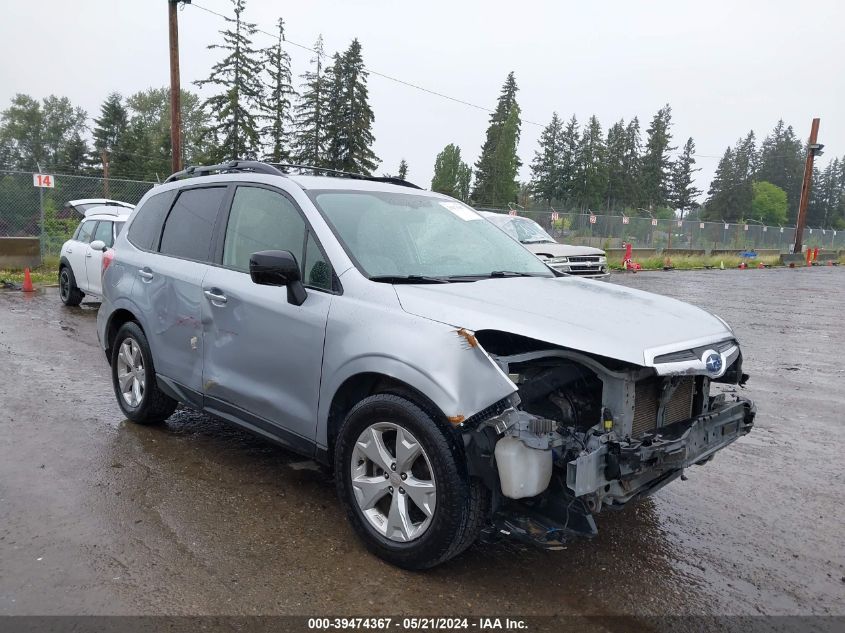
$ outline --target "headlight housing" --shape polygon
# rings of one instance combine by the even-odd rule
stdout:
[[[556,257],[548,258],[547,263],[553,264],[557,264],[568,263],[568,257],[563,256],[560,256]]]

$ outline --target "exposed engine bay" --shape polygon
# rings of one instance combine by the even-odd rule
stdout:
[[[709,462],[715,453],[751,430],[756,409],[751,401],[735,395],[710,394],[711,381],[744,385],[741,354],[735,340],[721,341],[702,350],[689,350],[688,358],[720,356],[719,369],[703,374],[697,365],[681,366],[685,357],[680,352],[666,357],[679,371],[660,373],[665,368],[636,366],[563,349],[543,349],[530,340],[515,341],[496,333],[481,342],[519,390],[470,422],[464,435],[472,470],[493,492],[498,531],[546,547],[558,546],[574,534],[593,535],[597,530],[592,515],[605,507],[620,508],[632,500],[646,496],[682,475],[687,466]]]

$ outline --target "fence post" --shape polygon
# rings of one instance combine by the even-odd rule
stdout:
[[[43,195],[43,187],[38,186],[40,216],[39,224],[40,234],[39,238],[40,254],[40,262],[43,266],[45,251],[46,230],[45,223],[45,215]],[[35,162],[38,169],[38,173],[42,174],[42,169],[39,162]]]

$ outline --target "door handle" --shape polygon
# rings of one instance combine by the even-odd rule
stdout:
[[[205,290],[204,292],[205,296],[209,298],[212,302],[221,303],[225,304],[227,301],[227,297],[223,294],[219,292],[216,292],[212,290]]]
[[[138,273],[143,279],[150,280],[152,279],[154,275],[151,271],[143,269],[138,269]]]

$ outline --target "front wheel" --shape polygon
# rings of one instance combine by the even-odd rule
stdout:
[[[118,403],[123,412],[130,421],[140,424],[153,424],[162,422],[174,412],[178,403],[164,393],[158,388],[149,345],[143,330],[134,322],[128,322],[121,327],[116,336],[111,349],[111,363],[113,386]]]
[[[459,554],[475,540],[484,517],[485,497],[480,485],[469,480],[461,463],[462,455],[459,448],[426,412],[408,400],[392,394],[376,394],[358,403],[347,416],[338,433],[334,460],[336,484],[340,499],[354,528],[369,550],[391,563],[407,569],[423,569],[435,566]]]

